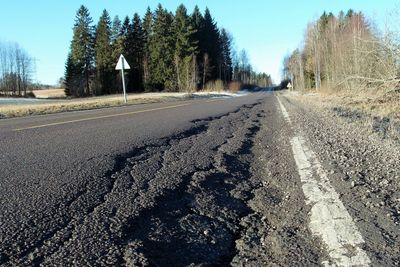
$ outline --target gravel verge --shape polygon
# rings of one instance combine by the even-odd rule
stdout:
[[[400,262],[400,255],[399,251],[400,243],[400,169],[398,168],[400,160],[400,146],[397,139],[392,137],[388,132],[380,130],[386,122],[384,120],[374,124],[368,123],[369,119],[365,114],[350,112],[341,108],[332,109],[330,105],[325,105],[315,102],[311,99],[306,99],[284,93],[282,98],[286,107],[294,120],[297,130],[304,132],[308,140],[328,171],[331,182],[338,192],[344,204],[356,223],[366,242],[364,250],[368,253],[372,260],[374,265],[381,266],[398,266]]]

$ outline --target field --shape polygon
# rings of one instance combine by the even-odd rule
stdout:
[[[66,96],[64,90],[65,89],[44,89],[42,90],[34,90],[33,93],[34,94],[36,98],[45,99],[54,99],[65,98]]]

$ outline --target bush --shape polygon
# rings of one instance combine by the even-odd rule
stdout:
[[[228,86],[228,90],[232,92],[238,92],[241,88],[242,87],[242,83],[239,81],[232,81],[234,82],[230,82]]]
[[[224,89],[224,85],[223,81],[218,79],[219,80],[215,80],[207,82],[206,86],[205,87],[205,91],[209,91],[207,92],[214,91],[223,91]]]

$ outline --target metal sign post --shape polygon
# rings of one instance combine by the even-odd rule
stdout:
[[[130,67],[128,63],[122,54],[121,54],[115,69],[117,70],[121,70],[122,79],[123,89],[124,99],[124,103],[127,103],[127,97],[125,83],[124,70],[126,69],[130,69]]]

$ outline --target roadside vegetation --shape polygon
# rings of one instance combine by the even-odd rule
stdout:
[[[389,23],[383,33],[377,30],[372,19],[367,19],[363,13],[350,10],[346,13],[341,12],[337,15],[324,12],[320,18],[308,25],[303,42],[300,47],[285,58],[283,73],[285,81],[281,84],[285,85],[288,81],[292,82],[294,91],[307,92],[311,91],[319,93],[316,97],[319,101],[325,101],[331,105],[340,105],[351,110],[361,111],[372,116],[388,117],[392,119],[400,121],[400,32],[396,22]],[[392,21],[397,19],[399,14],[391,14]]]
[[[237,52],[234,48],[232,35],[225,29],[217,25],[208,8],[203,15],[197,6],[190,15],[184,5],[180,5],[173,14],[160,5],[153,11],[149,8],[142,19],[137,12],[131,18],[127,16],[122,20],[116,15],[112,21],[108,12],[104,10],[95,27],[89,11],[85,6],[81,6],[77,12],[73,29],[73,36],[66,64],[65,77],[65,91],[67,96],[78,97],[113,94],[121,91],[121,78],[119,72],[115,71],[115,65],[120,55],[124,55],[131,67],[126,76],[128,92],[156,92],[160,91],[181,92],[193,92],[201,90],[217,91],[232,88],[240,87],[247,83],[266,87],[272,84],[271,77],[264,73],[256,73],[252,68],[245,50]]]
[[[111,107],[126,105],[120,95],[110,95],[106,97],[105,96],[86,98],[80,98],[60,100],[48,100],[47,102],[31,103],[22,104],[2,105],[0,107],[0,118],[9,118],[26,116],[31,115],[37,115],[50,114],[68,111],[88,110],[93,109]],[[149,94],[145,94],[129,95],[127,104],[140,104],[162,102],[181,100],[188,99],[187,93],[151,93]]]

